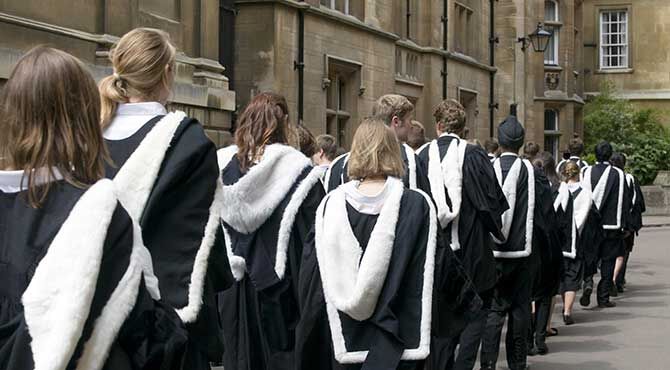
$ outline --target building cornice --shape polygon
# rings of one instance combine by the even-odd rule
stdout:
[[[585,103],[584,99],[580,95],[575,94],[571,97],[564,94],[560,95],[548,96],[535,96],[534,101],[552,102],[565,103],[573,103],[581,105],[584,105]]]
[[[80,40],[91,42],[108,48],[115,44],[120,38],[116,36],[107,34],[97,34],[56,25],[31,19],[21,17],[2,12],[0,12],[0,22],[11,24],[27,28],[46,32]],[[205,58],[196,58],[190,57],[182,53],[178,53],[176,58],[178,62],[194,66],[198,69],[203,70],[220,73],[224,72],[225,68],[217,61]],[[96,57],[107,57],[108,51],[96,51]]]

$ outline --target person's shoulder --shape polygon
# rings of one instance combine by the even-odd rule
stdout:
[[[174,145],[178,145],[181,143],[187,143],[191,148],[208,147],[215,148],[214,143],[208,138],[202,125],[196,118],[185,116],[179,123],[179,125],[175,132],[173,143]]]

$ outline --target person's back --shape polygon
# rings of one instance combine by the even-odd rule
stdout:
[[[431,324],[434,306],[432,302],[442,280],[435,276],[437,261],[443,254],[438,252],[436,215],[431,202],[425,193],[405,188],[399,179],[404,171],[399,146],[392,133],[380,120],[368,119],[361,123],[354,138],[348,174],[354,179],[328,194],[319,206],[315,228],[315,246],[304,250],[300,279],[301,311],[305,314],[298,327],[298,369],[359,369],[363,368],[406,369],[420,369],[431,350]]]
[[[298,277],[301,267],[301,256],[311,234],[318,205],[325,193],[320,182],[323,169],[312,167],[310,159],[302,153],[288,145],[288,108],[285,98],[275,93],[261,93],[254,97],[239,118],[236,134],[236,147],[222,151],[235,151],[221,156],[221,177],[224,185],[221,202],[226,205],[221,214],[225,245],[235,281],[231,288],[220,294],[220,311],[224,327],[223,338],[226,349],[223,360],[224,367],[234,369],[290,369],[294,367],[295,347],[295,328],[302,314],[298,307]]]
[[[12,370],[52,367],[72,369],[134,369],[158,366],[168,369],[179,369],[186,339],[186,332],[174,311],[157,303],[160,296],[151,266],[151,257],[141,242],[137,226],[119,202],[116,189],[110,180],[101,180],[107,155],[99,126],[99,99],[95,83],[81,62],[68,54],[49,48],[39,47],[27,53],[19,62],[5,88],[1,109],[9,118],[0,125],[6,134],[0,147],[5,150],[6,168],[0,172],[0,276],[3,282],[0,292],[0,366]],[[50,137],[48,142],[33,138]],[[144,317],[155,317],[151,323]]]
[[[120,190],[121,201],[130,214],[141,226],[143,239],[152,254],[154,269],[158,278],[163,300],[176,310],[190,330],[189,350],[183,366],[191,370],[208,370],[211,362],[219,362],[222,355],[221,330],[218,321],[215,293],[223,290],[232,284],[232,277],[228,268],[217,221],[221,203],[214,200],[221,195],[215,146],[207,137],[199,122],[180,111],[168,112],[165,106],[170,95],[176,69],[176,50],[165,31],[139,27],[125,34],[109,53],[114,73],[100,80],[103,134],[113,162],[106,167],[106,177],[112,179]]]

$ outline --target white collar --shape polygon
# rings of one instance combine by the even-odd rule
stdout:
[[[599,161],[595,163],[597,164],[601,164],[608,165],[609,167],[610,163],[609,161],[599,162]]]
[[[115,115],[125,116],[130,115],[149,115],[154,116],[159,115],[163,115],[167,114],[166,108],[161,104],[157,102],[141,102],[139,103],[129,103],[119,104],[116,110]]]
[[[568,187],[568,190],[572,193],[576,191],[581,188],[581,184],[580,182],[576,182],[574,183],[566,183]]]
[[[440,138],[443,137],[447,137],[447,136],[455,138],[460,140],[461,138],[457,135],[453,133],[445,133],[447,132],[443,133],[439,136]]]
[[[582,159],[578,156],[570,156],[569,160],[570,159],[580,160]]]
[[[383,205],[388,195],[390,186],[389,183],[390,177],[386,179],[386,180],[382,189],[376,195],[368,195],[361,193],[359,189],[360,181],[356,180],[348,182],[342,186],[345,193],[345,198],[350,205],[359,212],[362,213],[372,215],[378,215],[381,211]]]
[[[24,175],[24,170],[18,170],[16,171],[0,171],[0,191],[7,193],[16,193],[27,189],[28,185],[28,177]],[[36,185],[41,185],[49,182],[49,178],[44,169],[40,169],[35,179]],[[55,181],[62,180],[63,178],[62,174],[54,167],[52,171],[54,177],[51,181]]]
[[[112,120],[109,125],[105,130],[103,134],[104,138],[108,140],[123,140],[133,135],[140,129],[153,117],[167,114],[166,108],[161,104],[157,102],[143,102],[141,103],[131,103],[119,104]]]
[[[511,156],[518,157],[518,154],[510,152],[504,152],[500,154],[500,157],[507,156]]]

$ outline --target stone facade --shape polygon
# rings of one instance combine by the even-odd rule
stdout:
[[[95,78],[99,79],[112,72],[108,59],[108,50],[120,36],[133,28],[141,26],[160,28],[168,31],[180,52],[177,59],[177,72],[171,106],[199,119],[205,125],[208,135],[220,146],[229,135],[232,113],[235,109],[235,93],[229,89],[229,82],[219,61],[219,2],[215,0],[107,0],[101,1],[71,0],[30,1],[9,0],[0,2],[0,85],[8,78],[15,63],[24,52],[38,44],[48,44],[75,55],[87,64]]]
[[[370,114],[373,102],[381,95],[393,92],[407,96],[416,106],[415,118],[426,125],[428,137],[435,137],[432,110],[443,99],[443,58],[447,59],[447,97],[460,100],[467,109],[470,138],[483,141],[491,136],[489,104],[500,104],[494,111],[494,129],[509,112],[509,104],[518,103],[518,115],[528,129],[528,139],[542,143],[545,137],[544,110],[549,107],[558,111],[558,125],[550,134],[556,136],[555,153],[563,150],[574,132],[581,133],[582,85],[577,45],[581,45],[581,35],[574,31],[581,18],[581,0],[560,0],[560,18],[552,25],[562,33],[556,65],[544,66],[542,55],[529,49],[522,51],[516,39],[533,31],[538,22],[544,21],[544,1],[528,0],[494,0],[495,34],[499,36],[499,43],[495,44],[496,66],[489,66],[489,25],[491,10],[489,0],[400,1],[309,0],[301,2],[289,0],[238,0],[234,2],[238,12],[235,19],[235,84],[239,106],[244,106],[255,93],[267,90],[279,91],[288,98],[293,122],[298,120],[299,70],[294,64],[298,60],[300,13],[304,13],[304,48],[303,121],[315,134],[329,133],[337,137],[342,146],[349,147],[358,120]],[[446,2],[447,12],[447,49],[443,47],[443,17]],[[490,98],[491,87],[489,77],[493,71],[495,75],[493,102]]]
[[[608,81],[613,83],[620,96],[630,100],[642,107],[652,107],[661,109],[664,114],[666,123],[670,123],[670,33],[670,2],[666,0],[584,0],[584,48],[586,88],[587,94],[597,94],[603,82]],[[625,30],[625,40],[604,40],[617,42],[625,47],[624,54],[627,60],[610,67],[602,58],[611,53],[603,42],[607,33],[622,33],[612,27],[606,28],[604,22],[613,23],[613,18],[605,20],[606,15],[616,13],[625,14],[624,22],[617,16],[614,23],[621,24]]]

